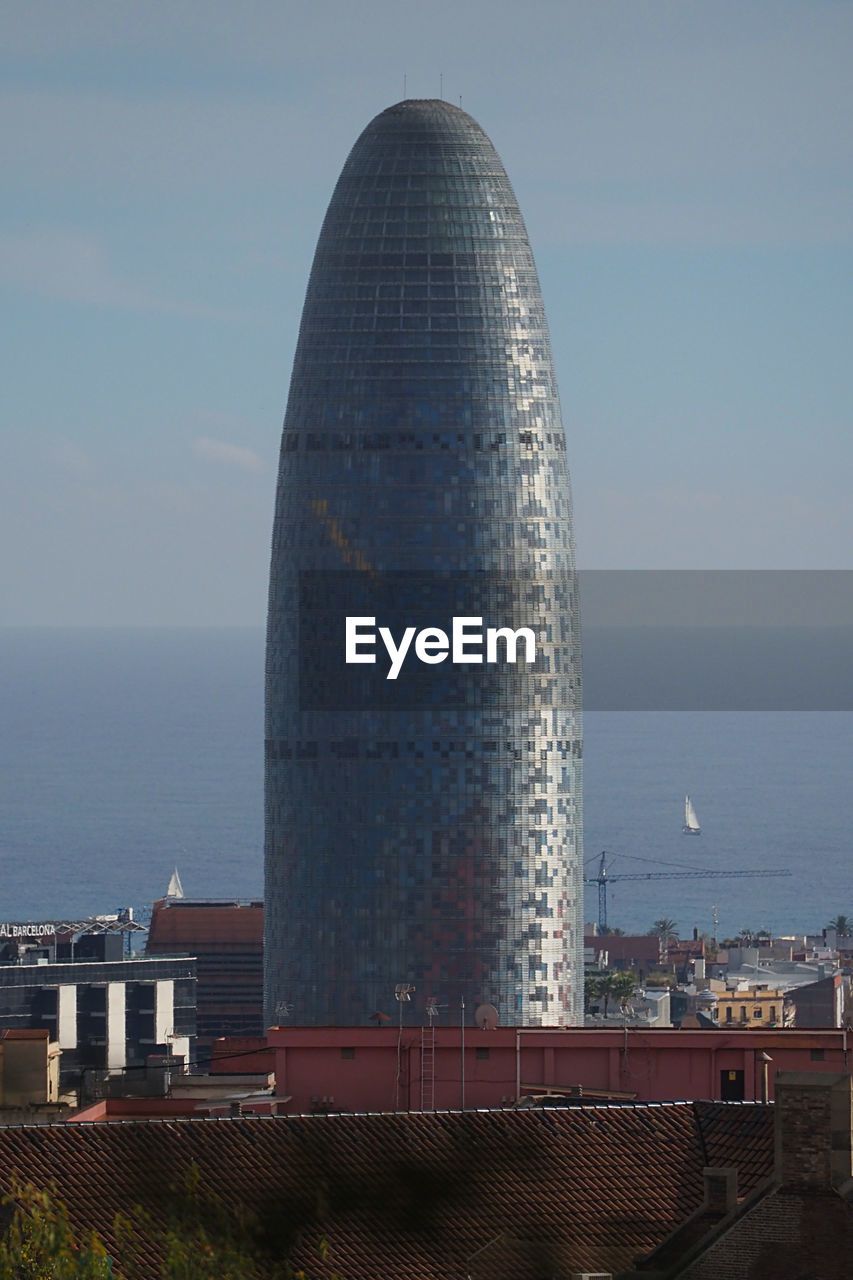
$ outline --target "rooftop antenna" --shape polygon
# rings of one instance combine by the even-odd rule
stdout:
[[[394,996],[399,1005],[399,1023],[397,1053],[397,1063],[395,1077],[395,1110],[400,1111],[400,1087],[402,1067],[402,1042],[403,1020],[403,1008],[404,1004],[411,1001],[411,993],[417,989],[414,985],[406,983],[397,983],[395,987]]]
[[[403,99],[406,100],[407,96],[407,76],[404,72],[403,79]]]
[[[443,101],[443,71],[440,75],[440,97]]]
[[[460,1073],[461,1111],[465,1111],[465,1003],[464,994],[460,994],[460,1048],[461,1052]]]
[[[460,93],[459,98],[459,106],[461,110],[462,108],[462,96]]]
[[[395,999],[400,1005],[400,1019],[402,1023],[403,1004],[411,1001],[411,993],[417,990],[414,985],[405,983],[398,983],[395,987]]]

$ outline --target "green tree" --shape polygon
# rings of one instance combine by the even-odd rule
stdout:
[[[828,926],[830,929],[834,929],[839,936],[848,936],[853,925],[849,916],[840,914],[829,921]]]
[[[660,939],[662,948],[665,948],[669,943],[678,939],[678,927],[676,922],[670,918],[663,917],[656,920],[649,931],[649,936],[656,936]]]
[[[65,1205],[56,1196],[55,1188],[40,1190],[13,1180],[10,1193],[2,1202],[12,1211],[11,1222],[0,1244],[0,1280],[110,1280],[114,1275],[110,1258],[102,1241],[93,1232],[80,1243],[76,1238],[69,1221]]]
[[[198,1168],[192,1165],[181,1187],[175,1187],[167,1222],[137,1208],[131,1218],[118,1218],[114,1224],[114,1243],[110,1251],[93,1231],[79,1241],[71,1227],[65,1205],[58,1198],[55,1186],[43,1189],[13,1181],[10,1193],[2,1202],[12,1220],[0,1243],[0,1280],[116,1280],[117,1275],[133,1280],[151,1276],[150,1249],[145,1260],[140,1258],[141,1242],[153,1247],[162,1260],[159,1273],[162,1280],[314,1280],[315,1270],[294,1269],[289,1260],[299,1240],[301,1227],[315,1227],[326,1211],[324,1193],[318,1193],[318,1201],[308,1209],[299,1225],[283,1223],[281,1205],[271,1206],[268,1213],[257,1216],[225,1202],[202,1187]],[[328,1245],[324,1235],[317,1244],[317,1262],[327,1280],[344,1280],[338,1273],[324,1269]]]
[[[630,971],[608,971],[604,973],[588,978],[585,983],[585,993],[587,1002],[603,1001],[603,1013],[606,1018],[611,1000],[617,1000],[623,1009],[637,988],[638,982],[636,975]]]
[[[622,971],[611,974],[610,993],[613,999],[618,1001],[622,1012],[626,1011],[628,1001],[633,997],[637,990],[638,982],[637,976],[631,971]]]
[[[591,1005],[596,1003],[604,996],[604,990],[603,975],[593,975],[585,977],[584,986],[584,995],[585,1009],[588,1013]]]

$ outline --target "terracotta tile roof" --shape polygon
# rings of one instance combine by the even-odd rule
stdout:
[[[716,1102],[694,1102],[693,1107],[705,1155],[705,1162],[708,1166],[720,1168],[736,1168],[738,1172],[738,1197],[742,1198],[748,1195],[769,1176],[768,1153],[773,1154],[774,1142],[772,1108],[761,1104],[743,1103],[734,1108],[731,1104]]]
[[[111,1239],[116,1212],[131,1215],[138,1204],[161,1223],[193,1166],[199,1170],[201,1188],[231,1209],[241,1204],[275,1227],[281,1238],[299,1237],[293,1264],[317,1280],[337,1275],[356,1280],[536,1280],[544,1274],[626,1269],[637,1254],[648,1253],[702,1201],[702,1167],[709,1162],[736,1165],[744,1188],[772,1171],[773,1147],[769,1107],[675,1103],[491,1112],[356,1115],[107,1123],[0,1128],[0,1189],[5,1191],[13,1174],[42,1186],[54,1180],[74,1223]],[[149,1239],[140,1245],[147,1275],[158,1275],[156,1242]]]

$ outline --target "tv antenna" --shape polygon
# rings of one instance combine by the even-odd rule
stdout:
[[[416,985],[405,983],[398,983],[395,987],[394,996],[399,1005],[399,1020],[401,1029],[403,1022],[403,1009],[405,1004],[411,1002],[412,993],[416,991]]]
[[[399,1007],[399,1026],[397,1048],[397,1061],[395,1077],[395,1110],[400,1111],[400,1087],[402,1071],[402,1044],[403,1014],[404,1004],[411,1002],[411,995],[417,989],[413,984],[399,983],[395,985],[394,995]]]

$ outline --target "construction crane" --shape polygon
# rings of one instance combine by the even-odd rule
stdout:
[[[608,875],[606,861],[606,851],[601,852],[597,876],[584,876],[584,883],[598,884],[598,927],[600,931],[607,930],[607,884],[619,881],[657,880],[675,878],[720,878],[773,877],[790,876],[790,872],[786,870],[773,870],[755,869],[735,871],[716,871],[712,870],[632,873]]]

